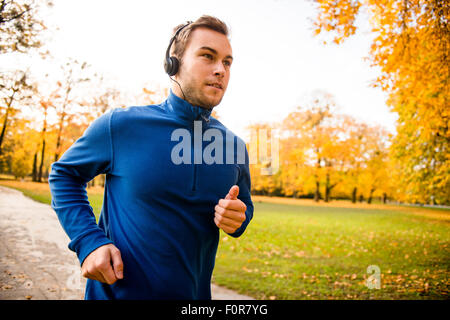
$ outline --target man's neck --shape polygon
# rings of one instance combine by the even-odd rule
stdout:
[[[194,102],[190,101],[189,97],[185,97],[184,93],[176,83],[173,83],[172,87],[171,89],[174,94],[181,99],[189,103],[190,105],[200,107],[204,109],[211,110],[214,108],[209,108],[201,105]]]
[[[171,90],[172,90],[173,94],[174,94],[181,99],[182,99],[190,103],[185,97],[183,92],[181,90],[177,83],[173,83]]]

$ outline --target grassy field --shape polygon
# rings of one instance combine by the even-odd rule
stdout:
[[[259,299],[448,299],[450,280],[450,210],[378,205],[352,204],[346,201],[333,202],[329,204],[317,204],[308,200],[301,200],[259,197],[254,196],[255,216],[244,235],[237,239],[231,237],[222,232],[213,278],[213,282]],[[0,184],[20,189],[27,195],[42,202],[49,203],[51,198],[46,184],[0,180]],[[365,283],[370,274],[366,270],[371,264],[380,267],[381,289],[369,289]],[[103,196],[102,188],[88,189],[89,200],[96,214],[100,213]]]
[[[255,216],[245,234],[240,239],[234,239],[223,233],[218,251],[214,276],[214,282],[261,299],[448,299],[450,256],[449,248],[450,234],[449,211],[438,215],[434,211],[409,213],[404,210],[347,208],[316,205],[312,206],[261,202],[255,204]],[[366,288],[366,280],[369,276],[366,268],[373,264],[380,268],[381,286],[379,290]]]

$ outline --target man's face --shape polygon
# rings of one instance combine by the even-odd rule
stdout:
[[[184,52],[179,72],[175,76],[176,80],[180,83],[187,101],[195,106],[199,106],[210,109],[220,103],[227,88],[230,75],[230,68],[233,60],[231,46],[226,36],[216,31],[205,28],[197,28],[191,34]],[[177,85],[173,87],[174,92],[181,96]]]

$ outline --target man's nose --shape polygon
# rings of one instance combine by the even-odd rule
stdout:
[[[226,71],[225,67],[222,62],[219,62],[215,64],[214,68],[214,73],[215,75],[220,77],[224,77]]]

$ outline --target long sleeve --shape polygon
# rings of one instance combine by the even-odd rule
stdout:
[[[211,215],[217,202],[234,183],[240,187],[238,198],[246,204],[245,223],[231,236],[238,237],[242,235],[253,216],[253,206],[250,195],[250,180],[248,155],[240,145],[233,154],[233,162],[220,167],[204,163],[192,165],[176,165],[171,158],[175,143],[169,139],[174,131],[181,128],[189,129],[199,114],[206,118],[210,116],[210,111],[201,107],[193,106],[171,92],[168,99],[159,105],[139,106],[117,108],[95,120],[80,139],[71,146],[58,162],[53,163],[49,181],[52,193],[52,205],[63,227],[70,238],[69,248],[77,253],[81,264],[93,250],[104,244],[113,243],[120,251],[126,270],[126,277],[111,286],[92,279],[87,280],[85,299],[211,299],[211,282],[220,235]],[[106,173],[104,205],[98,226],[85,191],[86,183],[100,173]],[[204,124],[211,128],[217,128],[226,138],[228,129],[217,120],[211,119]],[[229,131],[228,138],[233,138],[233,150],[239,137]]]
[[[229,235],[236,238],[239,237],[243,234],[247,227],[253,217],[254,208],[253,203],[251,199],[251,179],[249,169],[249,159],[247,150],[245,147],[245,164],[239,164],[240,172],[237,185],[239,186],[239,192],[238,199],[245,203],[247,209],[245,213],[246,217],[245,221],[242,223],[241,227],[237,229],[234,233]]]
[[[112,242],[97,224],[93,210],[88,200],[86,189],[87,183],[99,174],[112,172],[113,164],[113,151],[111,129],[111,120],[114,111],[109,111],[93,121],[80,138],[65,152],[59,161],[52,163],[49,178],[49,183],[52,196],[51,206],[55,211],[62,226],[70,239],[69,249],[77,253],[80,265],[92,251],[101,246]]]

